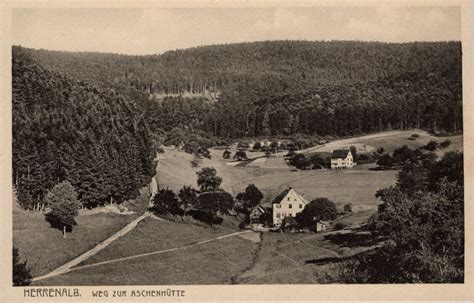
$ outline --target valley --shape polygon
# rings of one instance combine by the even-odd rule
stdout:
[[[353,212],[337,219],[344,226],[344,230],[313,234],[257,233],[252,231],[218,240],[219,237],[241,232],[238,227],[239,219],[233,216],[226,216],[221,225],[211,227],[189,217],[175,222],[158,220],[149,217],[140,222],[130,233],[116,240],[97,254],[87,259],[65,274],[35,282],[35,285],[100,285],[187,284],[227,284],[231,283],[260,284],[327,283],[327,276],[337,268],[337,261],[376,247],[377,243],[356,240],[360,228],[376,211],[379,201],[374,195],[377,190],[395,184],[397,170],[379,171],[368,170],[373,164],[364,164],[344,171],[324,170],[302,170],[295,171],[288,166],[264,165],[268,162],[285,163],[282,152],[256,165],[234,166],[227,165],[229,161],[222,158],[222,150],[211,149],[211,159],[203,158],[200,167],[214,167],[223,179],[222,188],[234,195],[243,190],[249,184],[255,184],[264,195],[261,205],[269,206],[274,197],[289,187],[293,187],[309,200],[324,196],[335,202],[340,211],[345,203],[352,203]],[[47,241],[54,241],[57,254],[49,254],[49,259],[30,257],[38,254],[47,255],[48,251],[39,246],[45,237],[29,239],[27,243],[20,223],[25,216],[40,216],[19,210],[14,215],[14,238],[35,274],[40,275],[46,273],[84,251],[84,247],[77,244],[86,242],[89,247],[100,238],[104,227],[87,221],[100,217],[105,224],[121,224],[112,216],[119,216],[125,224],[137,216],[108,214],[80,215],[77,230],[67,243],[75,243],[67,255],[58,254],[57,248],[66,243],[59,234]],[[184,185],[196,186],[196,169],[191,166],[192,155],[172,148],[165,147],[158,164],[156,174],[159,187],[178,190]],[[436,137],[417,131],[421,139],[415,143],[407,139],[414,131],[399,131],[332,141],[322,146],[299,151],[305,153],[356,144],[377,148],[381,146],[396,146],[401,143],[419,145]],[[91,224],[101,233],[94,233],[97,240],[87,235],[81,236],[85,228]],[[463,149],[458,137],[452,137],[453,148]],[[45,221],[38,221],[38,225],[47,225]],[[141,203],[148,203],[145,197]],[[55,232],[51,230],[51,237]]]

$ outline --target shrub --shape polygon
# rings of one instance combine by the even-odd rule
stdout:
[[[373,155],[365,154],[360,154],[358,157],[358,163],[361,164],[374,162],[375,160]]]
[[[385,154],[381,156],[377,162],[377,165],[383,169],[386,169],[392,167],[394,164],[394,160],[389,154]]]
[[[337,215],[337,210],[336,206],[333,202],[326,198],[317,198],[309,203],[304,207],[303,211],[296,215],[296,220],[301,227],[310,227],[315,225],[317,221],[324,220],[332,220],[336,219]]]
[[[12,261],[13,279],[13,286],[27,286],[31,284],[31,281],[32,277],[30,271],[27,267],[27,262],[21,262],[17,248],[13,247]]]
[[[308,168],[311,164],[311,160],[307,158],[302,154],[294,154],[293,157],[290,158],[289,163],[290,165],[294,166],[299,169],[304,169]]]
[[[436,150],[438,147],[438,142],[437,142],[433,140],[432,140],[429,142],[423,147],[425,150],[432,151]]]
[[[223,158],[226,159],[230,159],[231,153],[227,148],[223,153]]]
[[[446,148],[450,146],[451,143],[452,142],[448,139],[444,141],[439,144],[439,147],[442,148]]]
[[[255,142],[253,146],[253,150],[260,150],[262,148],[262,144],[258,141],[259,142]]]
[[[249,148],[249,144],[246,142],[239,142],[237,148],[240,149],[247,149]]]
[[[233,158],[238,161],[247,160],[248,158],[246,152],[242,150],[237,150]]]
[[[201,156],[197,153],[194,153],[193,156],[193,160],[189,161],[191,162],[191,166],[194,168],[200,167],[199,166],[202,160]]]
[[[341,230],[345,228],[347,226],[341,222],[337,222],[334,226],[334,230]]]
[[[350,203],[348,203],[344,205],[344,212],[347,213],[352,213],[352,204]]]

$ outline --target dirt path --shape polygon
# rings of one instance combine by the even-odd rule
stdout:
[[[101,251],[109,245],[114,241],[128,233],[136,227],[138,223],[149,216],[150,216],[150,213],[145,213],[131,222],[119,231],[100,243],[90,250],[57,268],[49,273],[45,275],[33,278],[32,282],[41,280],[66,273],[72,270],[70,269],[75,266]]]
[[[198,242],[179,247],[157,251],[145,253],[114,259],[96,263],[79,266],[69,269],[68,272],[71,271],[87,268],[106,264],[118,262],[125,261],[142,257],[161,254],[169,252],[172,252],[185,249],[211,242],[217,241],[226,238],[236,236],[247,233],[254,232],[250,230],[241,232],[237,232],[221,236],[211,239],[205,240]],[[166,220],[161,220],[164,221]]]

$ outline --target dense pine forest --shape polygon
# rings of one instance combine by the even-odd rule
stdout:
[[[22,203],[28,207],[42,201],[45,192],[66,178],[78,188],[81,201],[90,207],[112,200],[121,201],[134,196],[139,187],[146,184],[153,171],[152,160],[155,145],[170,139],[198,134],[214,140],[247,137],[293,136],[299,134],[315,136],[343,136],[394,129],[420,128],[432,131],[456,132],[462,130],[462,101],[461,42],[402,43],[350,42],[267,41],[261,42],[208,46],[166,52],[160,55],[134,56],[114,54],[61,52],[13,47],[13,166],[14,180]],[[215,93],[216,98],[208,98],[209,92]]]
[[[69,78],[36,65],[30,65],[14,57],[12,70],[13,92],[13,180],[16,186],[20,203],[26,208],[36,208],[43,207],[44,196],[53,186],[65,180],[73,184],[84,207],[93,207],[111,201],[119,202],[135,197],[141,187],[147,185],[154,172],[153,162],[154,152],[150,134],[141,109],[134,103],[108,89],[100,88]]]
[[[175,127],[201,129],[217,137],[232,138],[247,136],[266,136],[302,134],[342,136],[391,129],[421,128],[431,130],[458,131],[462,129],[462,101],[461,44],[457,42],[405,43],[399,44],[356,42],[329,42],[275,41],[208,46],[167,52],[161,55],[138,56],[92,53],[72,53],[14,48],[15,55],[90,83],[113,88],[134,100],[145,99],[157,101],[153,103],[140,101],[147,113],[151,129],[168,131]],[[218,102],[206,103],[204,91],[219,92]],[[186,97],[186,93],[194,93],[193,97]]]

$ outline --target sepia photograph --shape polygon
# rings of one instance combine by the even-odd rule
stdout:
[[[11,10],[11,169],[7,186],[11,191],[11,286],[25,289],[24,296],[49,297],[34,290],[43,287],[90,286],[161,286],[222,285],[433,284],[465,284],[466,264],[463,111],[463,47],[462,9],[460,5],[354,5],[350,6],[251,6],[75,7],[18,7]]]

